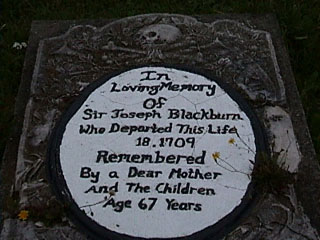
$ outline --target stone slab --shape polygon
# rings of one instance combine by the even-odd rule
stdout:
[[[5,152],[2,170],[3,222],[2,239],[21,238],[20,233],[26,231],[34,239],[50,239],[50,234],[61,231],[63,224],[69,234],[73,234],[73,224],[61,220],[49,229],[40,225],[34,225],[32,219],[23,224],[15,219],[18,210],[38,211],[53,204],[55,197],[52,193],[48,184],[45,166],[49,135],[61,115],[87,85],[108,74],[138,65],[153,64],[175,64],[201,68],[210,72],[235,88],[252,106],[264,125],[267,134],[271,153],[279,158],[286,169],[295,175],[295,181],[283,190],[281,195],[270,193],[258,197],[252,207],[229,231],[228,239],[255,239],[259,238],[272,239],[319,239],[317,231],[320,227],[319,201],[320,197],[319,182],[320,176],[319,169],[294,80],[289,61],[276,20],[272,15],[261,16],[239,15],[201,16],[196,17],[162,14],[151,14],[117,20],[69,21],[44,21],[34,22],[32,26],[15,114],[17,124],[16,129]]]

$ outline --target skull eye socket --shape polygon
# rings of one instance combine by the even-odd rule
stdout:
[[[149,31],[151,32],[148,32],[147,36],[150,38],[152,38],[156,36],[157,34],[157,33],[153,31]]]

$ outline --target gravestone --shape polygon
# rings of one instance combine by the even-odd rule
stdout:
[[[43,21],[33,22],[16,110],[17,130],[5,154],[3,169],[4,219],[1,235],[3,239],[17,238],[34,239],[85,239],[89,237],[96,239],[223,239],[320,239],[317,232],[320,216],[316,201],[309,201],[320,196],[318,188],[319,170],[290,67],[275,18],[271,15],[256,17],[244,15],[201,16],[195,17],[165,14],[150,14],[116,20],[70,21]],[[259,174],[275,158],[290,181],[283,183],[280,190],[263,192],[253,173]],[[25,221],[18,220],[16,215],[21,210],[29,210],[30,218]]]

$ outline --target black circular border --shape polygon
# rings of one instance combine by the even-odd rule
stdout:
[[[66,210],[69,217],[74,222],[90,237],[94,239],[121,240],[141,240],[146,238],[133,237],[125,234],[121,234],[110,230],[100,225],[85,214],[74,201],[63,176],[60,163],[60,147],[65,128],[68,122],[88,98],[92,92],[112,78],[122,73],[135,69],[146,67],[161,67],[170,68],[200,75],[217,84],[238,104],[241,110],[245,112],[251,123],[255,137],[256,153],[255,162],[253,171],[259,163],[258,153],[268,153],[267,141],[262,127],[258,118],[252,109],[239,93],[226,83],[213,76],[206,70],[171,64],[151,64],[149,65],[142,65],[132,66],[105,76],[87,86],[60,119],[53,131],[49,140],[47,155],[47,174],[53,191],[59,200],[66,206]],[[188,236],[175,238],[149,238],[147,239],[160,240],[168,239],[177,240],[199,240],[206,239],[211,240],[220,239],[233,229],[239,221],[241,216],[250,208],[249,203],[252,203],[256,197],[256,192],[254,189],[254,184],[251,179],[246,192],[240,204],[234,208],[232,212],[228,214],[216,223],[206,228]]]

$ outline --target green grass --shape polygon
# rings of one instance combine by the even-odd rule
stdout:
[[[38,20],[119,18],[139,14],[156,12],[177,13],[191,15],[229,13],[275,13],[278,17],[285,42],[289,50],[291,62],[306,114],[312,137],[318,156],[320,152],[320,61],[320,2],[316,0],[253,0],[249,1],[217,0],[196,1],[192,0],[163,0],[159,1],[143,0],[134,1],[130,0],[121,1],[117,0],[46,0],[3,0],[0,4],[1,13],[0,18],[0,56],[1,60],[0,71],[0,155],[1,157],[13,123],[13,110],[20,79],[25,50],[17,50],[12,48],[13,42],[27,42],[31,21]]]

